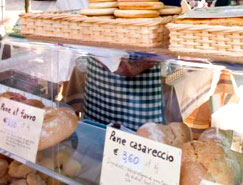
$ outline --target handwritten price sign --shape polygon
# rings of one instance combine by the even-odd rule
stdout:
[[[166,145],[131,134],[109,127],[108,126],[106,133],[105,147],[104,151],[100,184],[103,185],[110,185],[112,181],[112,185],[150,185],[179,185],[180,172],[181,156],[181,149],[180,149]]]
[[[35,162],[39,142],[40,134],[44,117],[44,110],[40,109],[4,98],[0,98],[0,148],[1,148],[11,153],[30,161]]]
[[[129,151],[123,150],[120,155],[120,164],[129,168],[132,170],[139,172],[141,172],[143,167],[143,160],[141,156],[133,152]]]

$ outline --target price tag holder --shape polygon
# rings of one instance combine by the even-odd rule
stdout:
[[[44,118],[45,110],[37,108],[17,102],[4,98],[0,98],[0,148],[1,148],[24,159],[35,163],[36,159],[40,135]]]
[[[157,142],[138,136],[122,131],[109,127],[107,127],[105,144],[102,167],[101,177],[100,184],[103,185],[150,185],[179,185],[180,173],[181,161],[181,157],[182,153],[181,149],[177,148]]]

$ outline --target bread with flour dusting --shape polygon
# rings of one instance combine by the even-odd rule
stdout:
[[[38,150],[40,151],[46,149],[59,143],[72,135],[73,131],[74,133],[78,126],[78,119],[74,111],[68,108],[64,107],[57,108],[53,108],[47,107],[49,108],[45,108],[45,113],[44,120],[40,137],[39,145]]]

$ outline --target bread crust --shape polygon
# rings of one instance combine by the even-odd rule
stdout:
[[[116,2],[98,2],[96,3],[89,3],[89,8],[95,9],[104,8],[114,8],[118,7],[118,3]]]
[[[124,10],[158,10],[163,8],[164,6],[165,5],[161,2],[120,2],[118,3],[119,9]]]
[[[159,11],[155,10],[115,10],[114,14],[115,14],[116,17],[123,18],[152,18],[159,17]]]

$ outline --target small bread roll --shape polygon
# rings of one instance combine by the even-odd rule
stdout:
[[[43,158],[38,164],[42,166],[51,170],[54,170],[56,167],[55,163],[55,159],[49,158]]]
[[[33,99],[28,99],[21,102],[22,103],[32,106],[39,108],[44,108],[45,106],[41,101]]]
[[[0,93],[0,97],[2,97],[16,101],[20,102],[26,100],[26,98],[22,95],[18,93],[10,92],[6,92],[1,94]]]
[[[0,178],[0,185],[8,185],[10,181],[10,178],[8,174],[5,174],[4,176]]]
[[[119,9],[124,10],[158,10],[163,8],[164,6],[165,5],[161,2],[120,2],[118,3]]]
[[[19,179],[21,180],[17,180],[11,183],[10,185],[28,185],[26,180],[24,179]]]
[[[26,176],[30,173],[35,172],[35,170],[27,166],[16,161],[12,161],[10,165],[9,164],[9,169],[8,173],[11,177],[20,178],[26,178]]]
[[[100,9],[105,8],[117,8],[118,7],[118,3],[116,2],[101,2],[97,3],[89,3],[89,8],[95,9],[99,9],[102,8]]]
[[[123,18],[152,18],[159,17],[160,14],[159,11],[155,10],[122,10],[116,9],[118,10],[115,10],[114,14],[116,17]]]
[[[92,16],[96,16],[109,15],[113,15],[115,10],[116,10],[116,8],[112,8],[96,9],[92,9],[88,8],[86,9],[82,9],[80,13],[83,15]]]
[[[77,129],[78,125],[78,118],[73,110],[70,109],[65,107],[61,107],[59,108],[45,108],[45,113],[44,120],[40,137],[39,145],[38,150],[40,151],[46,149],[59,143],[65,139],[71,136],[73,132]]]
[[[59,168],[63,166],[63,164],[69,160],[70,158],[68,152],[64,151],[62,151],[58,153],[56,157],[56,164],[58,168],[59,166]]]
[[[8,162],[9,161],[3,160],[5,159],[0,159],[0,177],[3,177],[7,172],[8,170],[8,165],[9,167]]]
[[[182,12],[182,8],[181,7],[171,6],[166,6],[162,9],[160,9],[160,15],[175,15],[183,13]]]
[[[46,185],[45,181],[41,179],[41,177],[39,175],[32,173],[27,176],[27,181],[28,185]]]
[[[67,176],[71,177],[75,177],[81,169],[81,165],[78,161],[71,159],[67,161],[63,164],[63,171]]]
[[[49,177],[47,180],[47,185],[63,185],[65,184],[61,182],[56,179]]]

